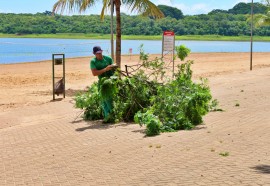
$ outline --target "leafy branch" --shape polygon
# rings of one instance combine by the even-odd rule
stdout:
[[[85,109],[84,118],[90,120],[103,119],[101,110],[100,101],[106,99],[113,97],[113,109],[110,115],[110,122],[115,123],[121,121],[134,121],[142,125],[146,125],[146,135],[150,136],[159,134],[161,132],[170,132],[185,129],[191,129],[195,126],[203,122],[202,117],[212,110],[216,108],[218,104],[217,100],[212,100],[212,96],[206,79],[201,79],[201,82],[195,84],[192,80],[192,73],[191,66],[194,62],[190,60],[180,65],[179,65],[173,79],[164,79],[166,72],[165,63],[160,59],[155,59],[149,62],[147,55],[141,50],[142,59],[143,61],[139,69],[131,76],[118,76],[117,72],[113,77],[100,79],[100,89],[98,89],[98,84],[94,83],[86,94],[79,95],[75,98],[76,102],[76,107]],[[182,57],[183,61],[187,56],[189,52],[185,47],[180,47]]]

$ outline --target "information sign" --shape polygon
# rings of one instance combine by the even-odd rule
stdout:
[[[163,51],[174,51],[175,36],[174,32],[170,31],[164,31],[163,34]]]

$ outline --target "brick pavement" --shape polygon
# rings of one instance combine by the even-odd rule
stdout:
[[[214,97],[218,99],[224,112],[217,112],[209,113],[204,119],[206,123],[191,131],[181,131],[174,133],[164,133],[155,137],[145,137],[143,131],[138,125],[122,123],[115,125],[104,125],[99,122],[87,122],[80,119],[73,121],[79,111],[73,108],[73,101],[69,98],[59,102],[52,102],[39,106],[33,106],[8,112],[0,113],[0,185],[113,185],[244,185],[270,185],[270,118],[269,114],[270,100],[270,67],[247,72],[223,75],[209,78]],[[219,155],[226,152],[230,153],[226,157]],[[220,78],[224,78],[221,85]],[[237,102],[240,106],[236,107]]]

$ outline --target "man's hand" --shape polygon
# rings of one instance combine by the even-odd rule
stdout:
[[[117,68],[118,66],[114,64],[110,64],[112,65],[108,65],[106,68],[106,71],[112,70],[113,68]]]

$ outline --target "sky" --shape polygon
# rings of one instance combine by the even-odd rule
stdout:
[[[235,5],[240,2],[251,2],[251,0],[153,0],[151,1],[157,5],[163,4],[164,5],[175,7],[181,10],[186,15],[205,14],[209,12],[214,9],[220,9],[227,10],[231,8]],[[0,13],[32,13],[34,14],[38,12],[45,12],[46,10],[51,11],[54,4],[58,0],[0,0]],[[100,14],[101,10],[101,4],[97,4],[96,6],[89,9],[85,14]],[[121,11],[124,13],[130,14],[129,10],[125,7],[122,7]],[[64,12],[65,15],[69,15],[78,14],[77,12],[69,13],[71,12]],[[260,2],[263,0],[254,0],[254,2]]]

